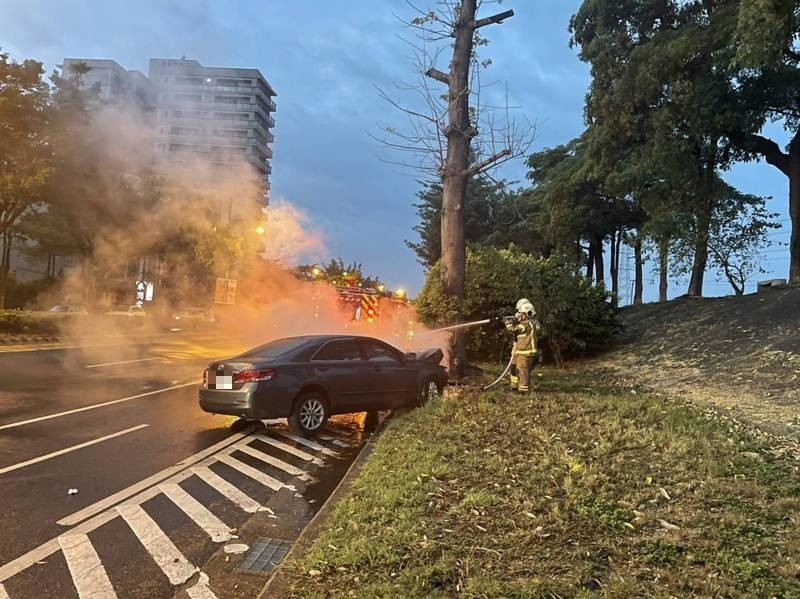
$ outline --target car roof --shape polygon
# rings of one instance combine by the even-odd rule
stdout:
[[[373,341],[382,341],[379,339],[361,335],[348,334],[335,334],[313,335],[304,335],[281,338],[284,339],[293,339],[313,341],[312,340],[323,342],[326,341],[344,339],[357,339]]]

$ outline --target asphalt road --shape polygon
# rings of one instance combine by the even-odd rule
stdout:
[[[235,425],[233,418],[205,414],[197,407],[197,390],[204,365],[211,359],[231,355],[245,348],[234,341],[198,336],[165,337],[154,343],[118,343],[101,347],[0,352],[0,599],[51,597],[171,597],[182,584],[190,597],[214,597],[214,580],[207,584],[198,571],[222,545],[236,542],[234,532],[254,514],[273,519],[286,538],[298,532],[325,498],[320,489],[330,490],[342,475],[360,442],[352,427],[332,428],[329,436],[315,443],[293,437],[282,427],[252,428]],[[241,587],[253,592],[258,582]]]

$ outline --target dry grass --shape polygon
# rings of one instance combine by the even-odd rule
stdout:
[[[800,483],[790,467],[767,453],[756,441],[687,407],[625,389],[593,389],[593,382],[575,375],[547,373],[534,395],[524,398],[504,392],[466,393],[399,417],[390,424],[350,492],[335,509],[326,530],[302,559],[287,564],[296,597],[467,597],[800,596],[800,527]]]

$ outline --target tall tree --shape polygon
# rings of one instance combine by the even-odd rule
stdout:
[[[491,61],[478,62],[475,48],[486,43],[477,32],[487,26],[500,23],[514,15],[512,9],[478,19],[481,0],[437,0],[438,10],[421,11],[411,23],[420,33],[422,44],[417,53],[417,65],[421,81],[414,89],[423,99],[422,109],[407,108],[383,94],[388,101],[405,112],[411,118],[411,132],[405,133],[393,127],[382,128],[392,141],[381,140],[390,148],[409,152],[419,158],[416,166],[434,174],[441,182],[442,187],[440,275],[445,292],[457,301],[464,298],[466,257],[465,202],[469,180],[478,174],[514,157],[523,155],[532,140],[531,128],[520,130],[509,117],[503,126],[486,104],[479,103],[479,80],[477,70]],[[436,68],[436,60],[441,50],[430,53],[429,48],[442,44],[445,39],[450,48],[449,70],[445,72]],[[467,364],[462,334],[456,334],[451,359],[451,372],[456,363]],[[444,85],[446,89],[444,94],[431,91],[428,79]]]
[[[2,241],[2,253],[0,257],[0,308],[4,306],[6,288],[9,276],[11,247],[15,227],[22,216],[43,199],[43,191],[52,174],[51,151],[48,142],[50,114],[48,103],[49,99],[49,89],[43,78],[43,71],[41,63],[29,60],[18,63],[10,59],[7,53],[0,52],[0,237]]]
[[[658,176],[647,178],[657,182],[666,178],[691,205],[694,220],[693,259],[688,294],[702,296],[704,276],[707,268],[710,219],[714,210],[715,184],[718,169],[727,167],[733,157],[725,148],[728,103],[724,89],[713,75],[716,56],[703,50],[708,32],[695,25],[703,21],[714,2],[673,2],[669,0],[645,0],[621,2],[614,0],[586,0],[571,22],[574,40],[581,48],[581,58],[592,64],[593,81],[587,98],[587,118],[597,132],[593,155],[605,156],[603,163],[607,169],[630,160],[634,151],[638,162],[646,165]],[[676,194],[661,196],[666,201],[675,201]]]

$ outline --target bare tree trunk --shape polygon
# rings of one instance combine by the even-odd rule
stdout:
[[[593,279],[594,265],[594,256],[595,250],[593,242],[590,237],[589,244],[587,253],[586,272],[585,277],[591,281]]]
[[[642,245],[641,235],[637,232],[634,242],[635,272],[635,288],[633,302],[634,305],[641,305],[643,302],[643,268]]]
[[[659,303],[666,303],[668,300],[668,262],[669,240],[666,238],[661,238],[659,242]]]
[[[595,270],[595,280],[597,285],[601,286],[605,286],[603,247],[603,238],[598,235],[594,235],[595,243],[595,250],[594,254]]]
[[[705,186],[701,191],[702,196],[699,200],[696,210],[696,233],[693,266],[688,291],[688,296],[702,297],[704,276],[707,266],[709,233],[713,200],[709,186]]]
[[[610,269],[611,285],[612,303],[615,307],[617,305],[618,291],[618,282],[619,260],[618,243],[617,230],[615,229],[612,233],[610,241]]]
[[[12,239],[10,231],[6,230],[2,236],[2,253],[0,256],[0,309],[5,309],[6,294],[10,271],[10,257],[12,246]]]
[[[464,0],[455,27],[455,39],[448,81],[449,103],[447,137],[447,157],[442,176],[443,186],[441,225],[441,277],[445,294],[460,299],[464,299],[466,258],[464,207],[468,176],[470,145],[474,132],[470,122],[469,103],[469,72],[474,40],[473,24],[477,8],[477,0]],[[463,374],[454,370],[457,363],[466,364],[466,354],[463,334],[456,334],[451,355],[451,372],[455,372],[456,376]]]
[[[790,284],[800,285],[800,141],[800,133],[793,138],[789,148],[789,183],[790,189],[789,214],[791,222],[789,279]]]

